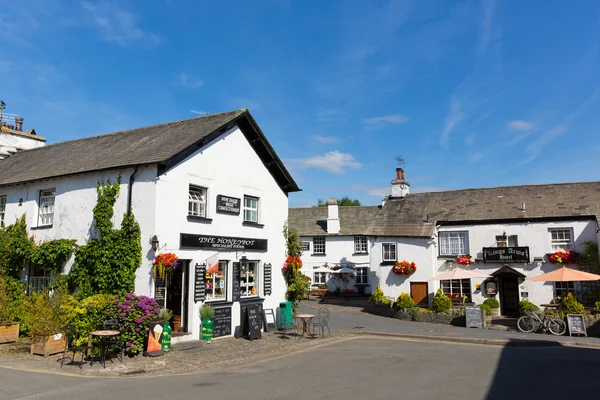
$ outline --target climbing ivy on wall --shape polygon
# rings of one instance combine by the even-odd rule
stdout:
[[[77,298],[84,298],[96,294],[122,294],[134,291],[136,271],[142,261],[141,236],[140,227],[132,213],[125,214],[120,229],[114,229],[112,221],[114,213],[114,205],[119,194],[120,182],[120,176],[114,185],[109,181],[97,185],[97,203],[93,211],[93,231],[87,244],[79,247],[75,253],[75,263],[69,274],[69,281],[71,289],[77,289]]]

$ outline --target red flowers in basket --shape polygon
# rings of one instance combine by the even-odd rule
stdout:
[[[458,255],[455,261],[457,264],[464,265],[471,265],[473,262],[472,257],[469,255]]]
[[[177,255],[173,253],[159,253],[154,260],[154,273],[155,277],[164,278],[166,273],[171,274],[176,267],[178,259]]]
[[[567,250],[559,250],[549,255],[549,260],[551,263],[564,264],[573,264],[577,262],[579,258],[579,254],[573,251]]]
[[[393,272],[398,275],[405,275],[409,276],[416,272],[417,268],[416,264],[414,262],[402,261],[398,261],[392,268],[392,272]]]
[[[294,268],[298,269],[302,268],[302,261],[300,257],[293,257],[290,255],[288,255],[285,262],[283,266],[283,271],[286,272],[291,272]]]

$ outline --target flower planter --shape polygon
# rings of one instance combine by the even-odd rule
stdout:
[[[492,316],[493,317],[499,317],[500,315],[500,309],[498,308],[491,308]]]
[[[2,323],[0,326],[0,344],[15,342],[18,340],[19,334],[19,323]]]
[[[57,335],[46,336],[36,335],[32,338],[31,342],[30,353],[47,357],[50,355],[59,353],[63,352],[66,344],[66,337],[62,334],[55,334]]]
[[[493,322],[493,316],[491,315],[486,315],[485,317],[486,327],[491,327]]]

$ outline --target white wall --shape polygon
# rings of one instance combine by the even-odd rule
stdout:
[[[196,263],[201,263],[217,253],[213,250],[192,250],[180,248],[180,233],[242,237],[247,238],[268,239],[268,252],[240,251],[224,251],[219,255],[218,259],[230,261],[228,272],[228,295],[231,300],[232,262],[239,260],[244,254],[250,260],[259,260],[261,271],[260,281],[262,286],[262,267],[264,263],[272,263],[272,295],[265,298],[264,307],[276,310],[280,302],[285,300],[286,285],[281,270],[285,257],[285,241],[282,233],[288,210],[288,202],[287,198],[239,129],[234,128],[159,177],[157,184],[156,213],[156,231],[162,247],[160,251],[176,253],[180,259],[191,259],[192,272]],[[207,188],[208,192],[207,217],[212,219],[211,223],[204,222],[188,221],[188,189],[190,184]],[[243,226],[243,200],[244,195],[259,197],[259,222],[263,227]],[[216,209],[216,198],[217,194],[240,198],[242,202],[242,209],[239,215],[217,214]],[[195,303],[187,312],[194,338],[198,338],[200,319],[198,313],[201,303]],[[235,302],[232,311],[233,326],[239,325],[240,304]],[[152,260],[144,260],[142,276],[151,276]],[[193,294],[193,279],[190,279],[189,291]]]

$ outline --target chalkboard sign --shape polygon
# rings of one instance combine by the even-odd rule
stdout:
[[[241,337],[247,333],[247,326],[246,315],[248,307],[256,309],[260,319],[260,326],[262,326],[263,322],[262,318],[263,314],[263,306],[262,302],[260,303],[243,303],[242,301],[240,309],[240,325],[239,329],[236,333],[236,337]]]
[[[585,324],[584,316],[580,314],[567,314],[567,318],[569,334],[570,336],[574,334],[587,336]]]
[[[483,328],[485,327],[484,323],[483,310],[478,306],[465,306],[465,311],[466,327],[471,328]]]
[[[271,284],[271,280],[272,268],[270,263],[266,264],[264,264],[264,295],[266,296],[271,295],[272,289]]]
[[[222,308],[215,308],[215,313],[212,319],[213,321],[213,337],[218,337],[231,335],[232,313],[232,307],[224,307]]]
[[[195,269],[194,292],[194,301],[199,302],[204,301],[206,296],[205,279],[206,268],[205,264],[196,264]]]
[[[166,282],[165,279],[160,278],[156,278],[155,281],[155,287],[154,298],[158,304],[161,309],[166,307],[165,306]]]
[[[260,307],[257,305],[250,305],[246,307],[245,318],[244,317],[245,323],[244,336],[251,340],[258,339],[262,339],[261,333],[262,321]]]
[[[241,297],[241,288],[240,267],[240,263],[234,262],[233,265],[233,271],[232,294],[232,301],[235,302],[239,302]]]

